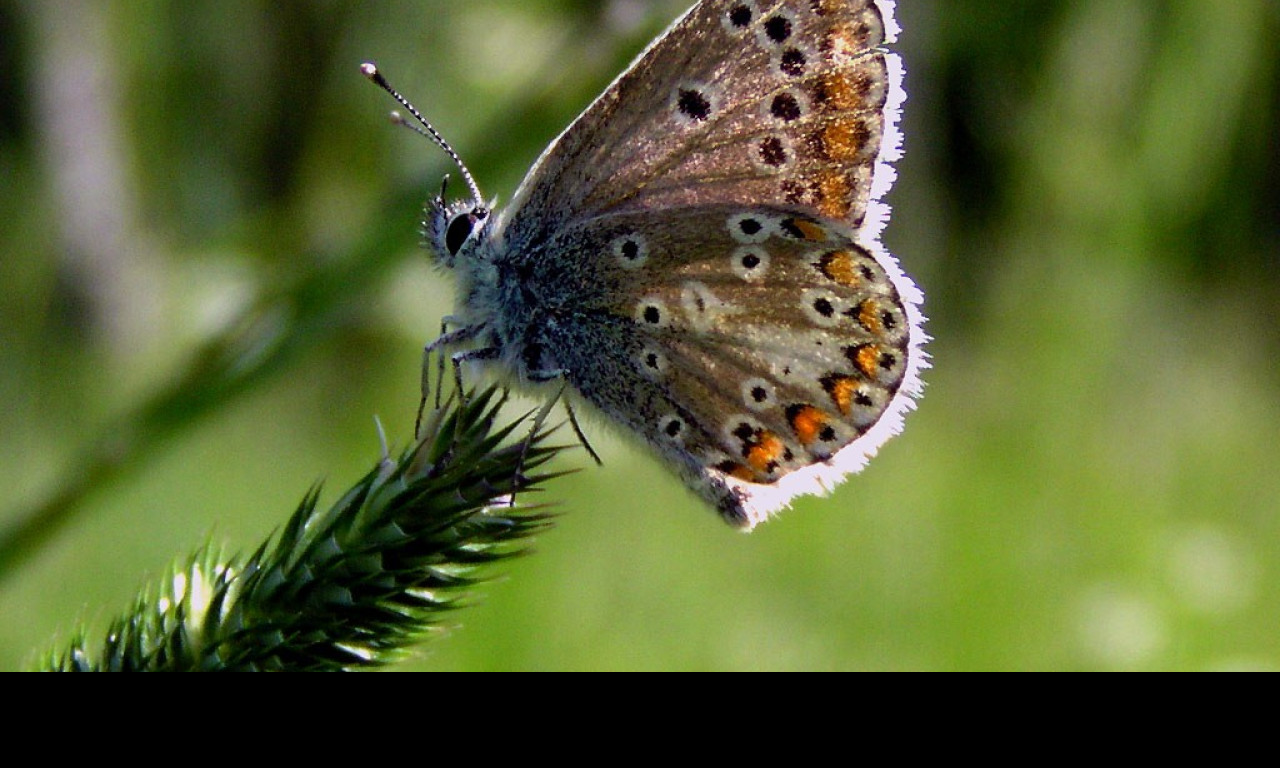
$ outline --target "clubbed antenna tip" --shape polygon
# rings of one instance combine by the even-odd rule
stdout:
[[[429,138],[445,151],[458,167],[472,195],[476,208],[483,207],[483,199],[479,189],[472,175],[453,148],[448,144],[440,134],[421,114],[415,107],[392,87],[372,62],[364,62],[360,65],[362,74],[389,94],[415,118],[425,130],[420,130],[410,124],[397,114],[393,112],[393,120],[408,127]]]

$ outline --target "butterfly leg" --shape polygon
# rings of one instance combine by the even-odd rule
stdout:
[[[510,496],[510,505],[515,507],[516,493],[525,485],[526,479],[523,474],[525,462],[529,451],[536,438],[543,430],[546,421],[554,405],[563,397],[567,381],[557,393],[540,408],[533,421],[532,426],[521,447],[521,451],[517,464],[514,484],[516,489]]]
[[[467,363],[498,359],[501,351],[494,347],[485,347],[455,353],[449,357],[452,364],[455,389],[459,402],[460,407],[465,408],[467,404],[467,396],[463,379],[462,368]],[[460,418],[456,423],[460,430],[461,426]]]
[[[571,427],[582,446],[597,465],[598,466],[603,466],[603,461],[599,455],[595,450],[587,438],[578,421],[575,411],[566,398],[564,405]]]
[[[580,443],[595,463],[599,466],[603,466],[603,461],[590,443],[581,427],[574,410],[568,399],[563,399],[564,406],[571,426]],[[568,371],[563,369],[541,371],[530,371],[527,375],[531,382],[545,382],[560,379],[566,387],[569,383],[568,378]],[[556,399],[561,399],[564,391],[562,386],[561,393]]]
[[[466,363],[496,360],[500,357],[500,350],[495,347],[483,347],[454,353],[450,358],[453,369],[453,376],[455,385],[459,398],[465,399],[465,395],[462,368]]]
[[[448,331],[449,325],[460,325],[460,320],[452,315],[442,319],[440,335],[424,347],[422,361],[420,386],[421,396],[415,427],[415,436],[420,436],[421,426],[426,404],[430,396],[431,380],[431,358],[433,353],[437,353],[438,364],[435,409],[441,408],[440,394],[443,388],[445,357],[441,351],[446,348],[470,340],[482,332],[487,327],[483,323],[459,328],[451,332]]]
[[[451,315],[442,317],[440,335],[431,344],[428,349],[445,347],[468,340],[473,337],[484,329],[484,323],[476,326],[467,326],[461,318]],[[445,355],[438,355],[438,360],[436,384],[436,408],[440,408],[440,394],[442,390],[445,371]],[[450,326],[462,326],[451,334],[448,330]],[[426,360],[424,355],[424,377],[426,374]]]

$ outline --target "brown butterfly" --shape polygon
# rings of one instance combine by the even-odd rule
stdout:
[[[902,60],[884,48],[898,33],[891,0],[702,0],[676,21],[542,154],[506,208],[493,212],[463,166],[472,199],[449,204],[442,193],[427,209],[426,231],[437,260],[456,271],[460,297],[450,330],[431,347],[454,349],[454,362],[485,361],[523,383],[564,382],[610,420],[649,444],[730,523],[749,529],[801,495],[824,493],[863,465],[901,426],[921,390],[920,371],[926,367],[921,293],[879,241],[889,208],[880,201],[896,178],[891,163],[901,156]]]

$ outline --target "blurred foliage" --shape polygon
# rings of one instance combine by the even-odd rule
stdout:
[[[1271,436],[1280,431],[1280,332],[1280,7],[1272,0],[1048,0],[1042,3],[899,1],[908,73],[907,148],[886,241],[925,290],[935,364],[921,408],[873,464],[827,500],[811,500],[747,538],[728,531],[651,458],[597,423],[586,426],[607,464],[556,485],[565,513],[557,533],[419,666],[432,669],[1187,669],[1280,667],[1280,471]],[[356,71],[369,58],[427,113],[466,158],[486,193],[507,199],[536,155],[685,4],[665,1],[477,0],[470,2],[0,2],[0,431],[6,447],[0,525],[14,526],[34,509],[59,509],[61,522],[13,551],[0,588],[0,668],[19,668],[56,633],[129,601],[137,584],[209,534],[243,548],[283,523],[249,511],[284,507],[320,476],[341,484],[358,477],[377,447],[371,416],[379,413],[401,444],[411,437],[420,350],[453,304],[451,279],[432,271],[415,245],[417,208],[450,169],[442,153],[384,120],[391,104]]]

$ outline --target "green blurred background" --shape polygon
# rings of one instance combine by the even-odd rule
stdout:
[[[509,563],[450,634],[425,645],[405,669],[1280,669],[1280,141],[1280,6],[1272,0],[1059,0],[1041,2],[900,0],[908,74],[907,149],[886,241],[926,291],[934,364],[920,409],[871,466],[827,500],[809,499],[748,537],[727,529],[653,459],[597,422],[586,426],[607,462],[550,486],[563,517],[530,557]],[[366,3],[230,0],[0,2],[0,523],[8,526],[41,507],[65,522],[3,563],[0,585],[0,669],[16,669],[82,622],[99,629],[171,561],[209,538],[243,552],[277,528],[313,481],[326,479],[329,497],[377,459],[376,414],[398,446],[410,439],[421,349],[453,304],[452,284],[416,248],[418,207],[452,168],[432,145],[386,123],[391,102],[357,72],[371,57],[458,147],[487,193],[507,199],[536,155],[686,3],[495,0]]]

